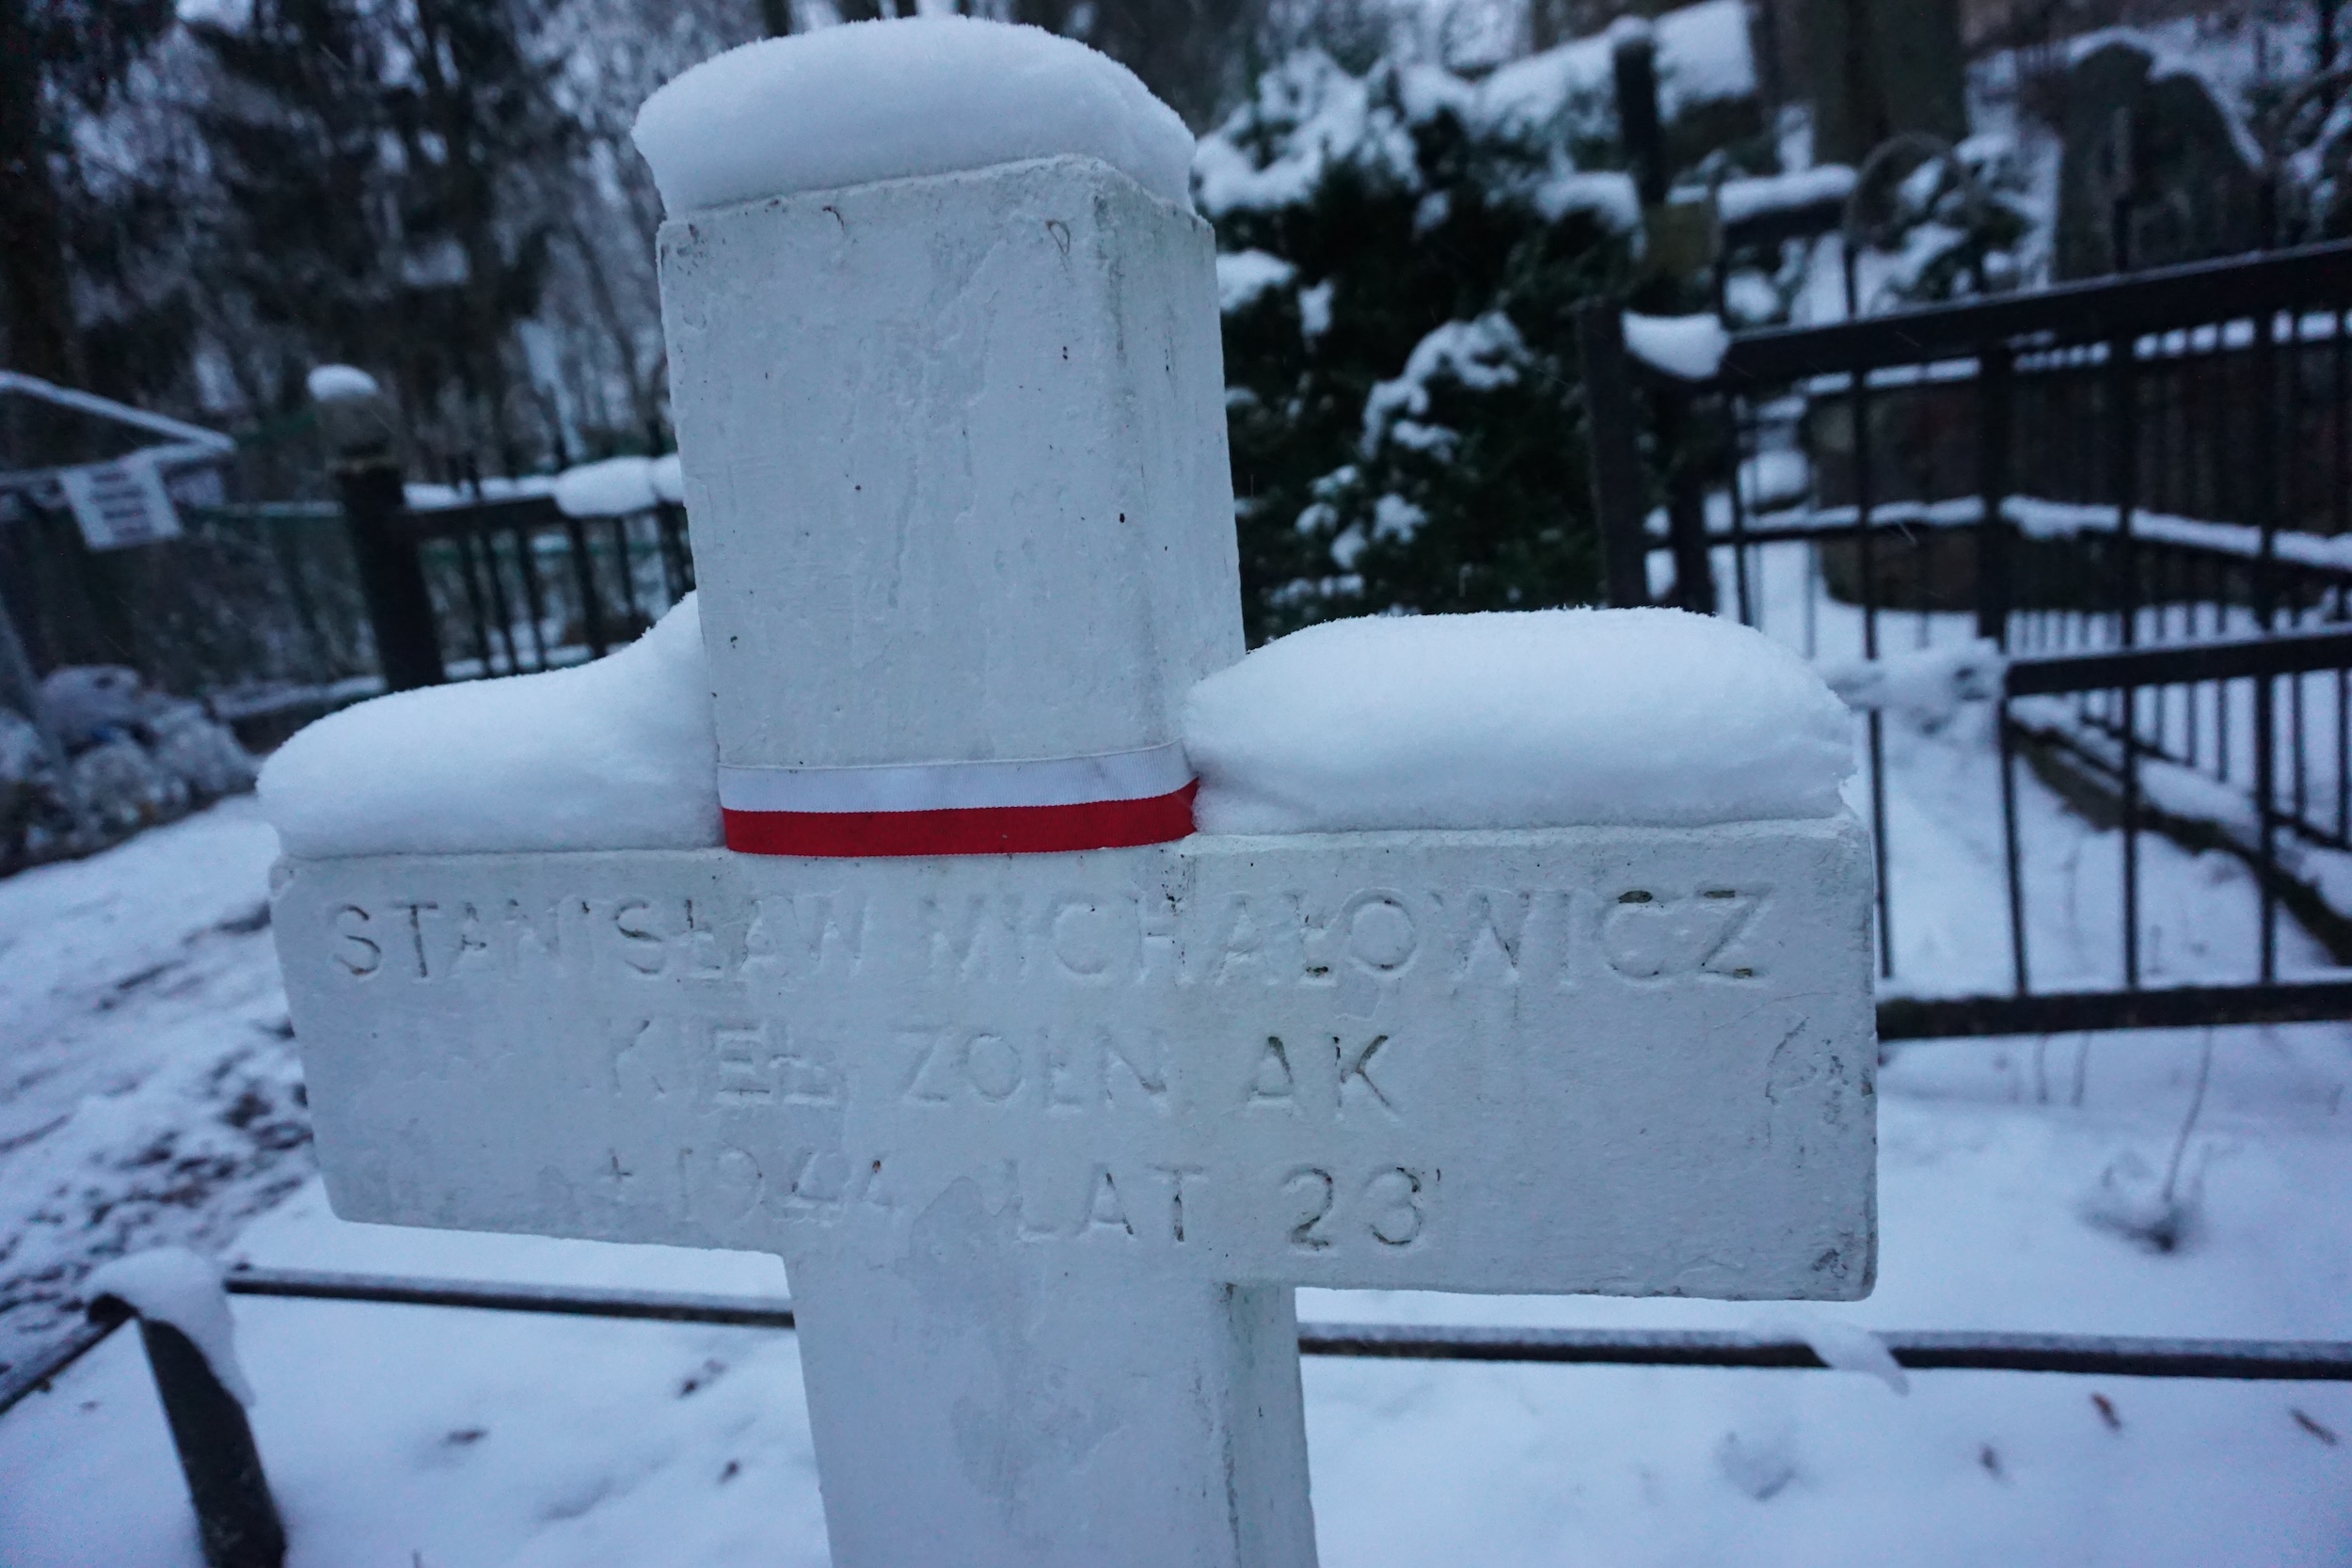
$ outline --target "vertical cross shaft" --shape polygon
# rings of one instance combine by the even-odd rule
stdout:
[[[731,834],[760,807],[828,801],[866,783],[954,805],[956,780],[1003,781],[1002,767],[1148,755],[1175,742],[1177,698],[1241,649],[1212,245],[1206,226],[1092,160],[1066,158],[746,204],[673,220],[662,232],[663,301],[698,561]],[[834,1553],[840,1564],[1167,1564],[1170,1568],[1295,1568],[1314,1560],[1291,1290],[1143,1282],[1114,1261],[1071,1265],[1069,1248],[1025,1245],[1018,1213],[962,1183],[917,1215],[906,1251],[878,1258],[831,1232],[787,1254]]]

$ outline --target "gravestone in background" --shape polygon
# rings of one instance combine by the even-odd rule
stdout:
[[[780,1252],[787,1268],[835,1563],[1303,1568],[1313,1561],[1294,1286],[1851,1299],[1868,1291],[1875,1252],[1868,845],[1851,816],[1674,830],[1612,827],[1191,837],[1177,714],[1189,685],[1242,653],[1212,240],[1206,224],[1090,157],[1055,157],[674,214],[661,232],[663,293],[730,842],[750,848],[292,859],[278,873],[274,920],[332,1202],[350,1219]]]
[[[2055,275],[2061,279],[2084,278],[2243,253],[2264,244],[2259,151],[2201,78],[2185,71],[2157,72],[2146,49],[2121,40],[2103,45],[2076,63],[2067,74],[2060,126],[2062,144],[2055,250]]]

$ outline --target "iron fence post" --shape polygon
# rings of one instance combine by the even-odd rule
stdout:
[[[2139,471],[2139,427],[2134,338],[2121,334],[2108,343],[2106,432],[2109,452],[2108,486],[2116,508],[2117,645],[2128,649],[2137,646],[2141,598],[2140,565],[2135,536]],[[2140,979],[2139,920],[2140,742],[2137,728],[2139,686],[2127,682],[2117,689],[2116,698],[2121,716],[2122,873],[2122,963],[2125,989],[2137,989]]]
[[[1683,385],[1659,386],[1653,399],[1660,462],[1665,467],[1667,521],[1675,570],[1673,600],[1678,607],[1699,613],[1714,614],[1718,605],[1708,537],[1703,481],[1689,449],[1696,439],[1693,400]]]
[[[328,467],[349,531],[358,578],[388,691],[441,684],[446,679],[435,617],[415,538],[405,527],[405,499],[391,407],[380,391],[359,396],[342,396],[318,403],[320,425],[328,449]]]
[[[104,1325],[136,1317],[150,1366],[196,1513],[202,1548],[210,1568],[282,1568],[286,1548],[283,1528],[243,1407],[217,1377],[202,1352],[177,1326],[141,1317],[120,1298],[103,1294],[90,1304],[89,1317]]]
[[[2006,342],[1989,341],[1979,356],[1979,488],[1982,511],[1978,532],[1977,586],[1978,634],[2007,652],[2009,612],[2013,596],[2005,504],[2010,488],[2010,436],[2012,413],[2013,356]]]
[[[609,651],[610,640],[606,632],[600,596],[585,524],[580,519],[566,517],[564,525],[575,588],[580,601],[581,627],[592,656],[600,659]]]
[[[1621,140],[1632,166],[1641,204],[1645,211],[1662,204],[1667,197],[1670,178],[1660,106],[1655,46],[1651,36],[1645,31],[1629,31],[1615,38],[1612,49],[1613,81]]]
[[[1619,608],[1650,603],[1647,582],[1646,496],[1620,309],[1613,300],[1587,300],[1577,309],[1577,334],[1581,363],[1591,480],[1605,603]]]

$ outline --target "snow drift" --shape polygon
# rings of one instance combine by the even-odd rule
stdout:
[[[144,1320],[175,1327],[195,1346],[219,1382],[239,1403],[251,1407],[256,1399],[236,1353],[234,1327],[220,1270],[211,1261],[179,1246],[163,1246],[115,1259],[93,1272],[85,1282],[84,1294],[91,1299],[111,1296],[126,1304]]]
[[[1692,826],[1740,820],[1826,816],[1840,810],[1838,787],[1853,765],[1848,711],[1796,654],[1733,622],[1675,610],[1644,608],[1370,618],[1320,624],[1273,642],[1194,687],[1184,710],[1184,741],[1202,782],[1195,811],[1202,831],[1226,833],[1612,825]]]
[[[1188,181],[1195,142],[1180,119],[1125,68],[1081,43],[1037,28],[954,16],[844,24],[744,45],[687,71],[647,99],[636,121],[635,137],[672,216],[792,192],[947,173],[1069,153],[1093,156],[1126,174],[1163,199],[1190,209]]]
[[[531,850],[702,847],[721,842],[711,705],[695,598],[690,594],[636,643],[583,667],[393,693],[325,719],[297,734],[269,761],[259,781],[262,802],[288,854],[306,857]]]

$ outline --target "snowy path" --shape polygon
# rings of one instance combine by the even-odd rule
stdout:
[[[0,882],[0,1363],[52,1337],[88,1265],[129,1249],[175,1241],[215,1251],[310,1174],[307,1118],[300,1106],[299,1071],[266,925],[266,872],[277,844],[248,796],[153,832],[91,859],[36,869]]]

